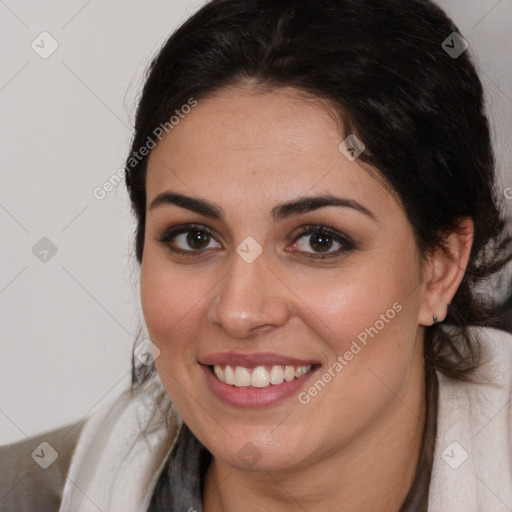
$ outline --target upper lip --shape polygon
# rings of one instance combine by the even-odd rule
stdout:
[[[282,365],[303,366],[319,364],[316,360],[309,360],[299,359],[280,354],[266,352],[264,353],[248,353],[226,352],[219,352],[210,354],[200,359],[200,363],[208,366],[215,365],[223,365],[251,367],[270,365]]]

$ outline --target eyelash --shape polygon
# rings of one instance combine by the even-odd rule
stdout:
[[[334,252],[324,253],[310,253],[302,251],[297,251],[307,258],[315,260],[336,257],[356,249],[356,245],[350,238],[327,226],[323,225],[308,225],[302,227],[300,232],[292,241],[293,245],[302,238],[309,235],[317,234],[329,236],[333,241],[342,245],[342,247]],[[161,236],[156,238],[156,241],[167,246],[170,252],[187,257],[197,257],[206,249],[190,250],[186,251],[172,247],[171,242],[178,235],[195,231],[206,233],[215,240],[215,235],[212,230],[207,226],[199,224],[188,224],[174,227],[165,231]]]

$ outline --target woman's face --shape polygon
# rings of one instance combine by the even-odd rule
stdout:
[[[147,216],[141,278],[142,309],[151,339],[161,352],[155,362],[161,381],[185,422],[217,459],[237,468],[274,470],[302,467],[325,458],[373,435],[414,402],[422,383],[422,328],[418,326],[423,294],[419,260],[411,226],[396,198],[356,159],[351,161],[338,147],[342,141],[337,125],[320,102],[300,99],[289,88],[263,93],[241,85],[202,100],[165,136],[150,156],[147,178]]]

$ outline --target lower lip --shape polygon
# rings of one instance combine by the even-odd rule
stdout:
[[[270,385],[264,388],[248,387],[238,387],[224,383],[217,378],[209,366],[199,364],[205,375],[209,386],[218,399],[229,405],[240,407],[252,408],[270,406],[275,404],[298,392],[301,387],[319,370],[320,366],[314,368],[304,375],[291,381],[285,381],[281,384],[277,385]]]

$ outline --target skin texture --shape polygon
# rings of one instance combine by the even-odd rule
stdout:
[[[448,237],[451,259],[444,251],[434,250],[423,264],[417,252],[411,225],[397,199],[358,160],[350,161],[337,149],[343,138],[332,115],[320,100],[301,98],[293,88],[262,92],[250,84],[240,84],[204,99],[153,150],[148,165],[146,233],[141,271],[141,301],[150,337],[162,352],[155,362],[161,381],[187,425],[215,457],[206,475],[203,502],[206,512],[245,510],[341,510],[398,511],[410,488],[419,456],[425,413],[423,355],[424,326],[431,325],[434,313],[441,322],[463,276],[471,245],[472,223],[467,218],[461,223],[467,234]],[[272,352],[321,363],[320,377],[366,328],[373,326],[397,302],[402,308],[325,387],[304,406],[295,394],[272,406],[256,409],[235,407],[221,402],[211,391],[197,361],[211,353],[233,351],[248,353]],[[300,197],[330,194],[356,201],[372,212],[374,219],[352,208],[328,206],[273,222],[269,212],[277,205]],[[326,225],[354,241],[354,246],[333,257],[314,259],[316,234],[299,237],[301,225]],[[157,241],[168,228],[187,223],[207,225],[214,234],[192,257],[171,252],[171,247],[193,251],[183,234],[167,244]],[[214,219],[175,205],[148,206],[158,194],[169,191],[207,200],[223,210],[223,219]],[[264,250],[254,262],[248,264],[235,250],[250,235]],[[255,446],[260,460],[250,467],[236,455],[249,442]],[[333,255],[342,246],[334,241],[328,252]]]

